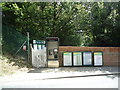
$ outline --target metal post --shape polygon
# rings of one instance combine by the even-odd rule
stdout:
[[[28,50],[27,48],[28,54],[28,63],[30,58],[29,56],[30,54],[30,50],[29,41],[29,32],[27,32],[27,44]]]
[[[0,18],[0,58],[2,58],[2,8],[0,6],[0,13],[1,11]],[[1,1],[0,3],[1,5]]]

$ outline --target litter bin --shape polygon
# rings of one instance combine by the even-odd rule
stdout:
[[[63,66],[72,66],[72,52],[63,52]]]
[[[92,58],[92,52],[88,52],[90,51],[86,52],[88,51],[84,52],[83,53],[83,65],[86,66],[92,66],[93,65]]]
[[[94,52],[94,66],[102,66],[103,64],[103,53],[101,52]]]
[[[82,66],[82,52],[73,52],[73,65],[76,66]]]

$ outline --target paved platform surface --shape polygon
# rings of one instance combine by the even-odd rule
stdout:
[[[58,68],[34,68],[26,72],[18,73],[12,75],[8,75],[3,77],[0,77],[0,81],[4,82],[9,81],[28,80],[37,80],[38,78],[38,80],[42,79],[40,80],[44,79],[42,80],[47,79],[53,79],[51,78],[55,79],[60,78],[58,79],[63,78],[68,78],[66,77],[70,78],[89,76],[97,76],[97,75],[99,76],[112,75],[112,79],[113,78],[117,76],[118,76],[120,75],[116,75],[120,73],[118,67],[60,67]]]
[[[118,67],[62,67],[58,68],[34,68],[26,72],[19,72],[15,74],[7,76],[1,77],[0,78],[0,88],[47,88],[45,87],[50,88],[87,88],[118,88],[119,72]]]

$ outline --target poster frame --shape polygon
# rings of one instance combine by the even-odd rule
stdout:
[[[72,52],[72,54],[73,60],[72,58],[73,63],[73,67],[83,67],[83,53],[82,51],[76,51]],[[74,63],[74,52],[81,52],[82,64],[82,65],[79,65],[75,66]]]
[[[94,63],[93,56],[93,52],[91,51],[84,51],[82,52],[83,62],[83,66],[87,67],[88,66],[88,67],[91,66],[90,67],[95,65],[93,65]],[[84,65],[84,53],[87,52],[91,53],[91,65],[86,65]]]
[[[73,67],[73,53],[68,51],[64,51],[63,53],[62,51],[62,66],[65,67]],[[72,62],[71,66],[67,65],[69,66],[64,66],[64,53],[71,53],[71,64]]]
[[[104,65],[103,52],[101,51],[94,51],[93,54],[93,60],[94,61],[95,61],[94,56],[95,56],[94,53],[98,53],[98,52],[102,53],[102,65],[95,65],[95,64],[93,61],[93,63],[94,67],[100,67]]]

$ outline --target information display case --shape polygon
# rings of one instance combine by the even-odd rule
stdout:
[[[92,52],[83,52],[83,65],[86,66],[92,66],[93,65],[92,56]]]
[[[72,52],[63,52],[63,66],[72,66]]]
[[[82,66],[82,52],[73,52],[73,66]]]

